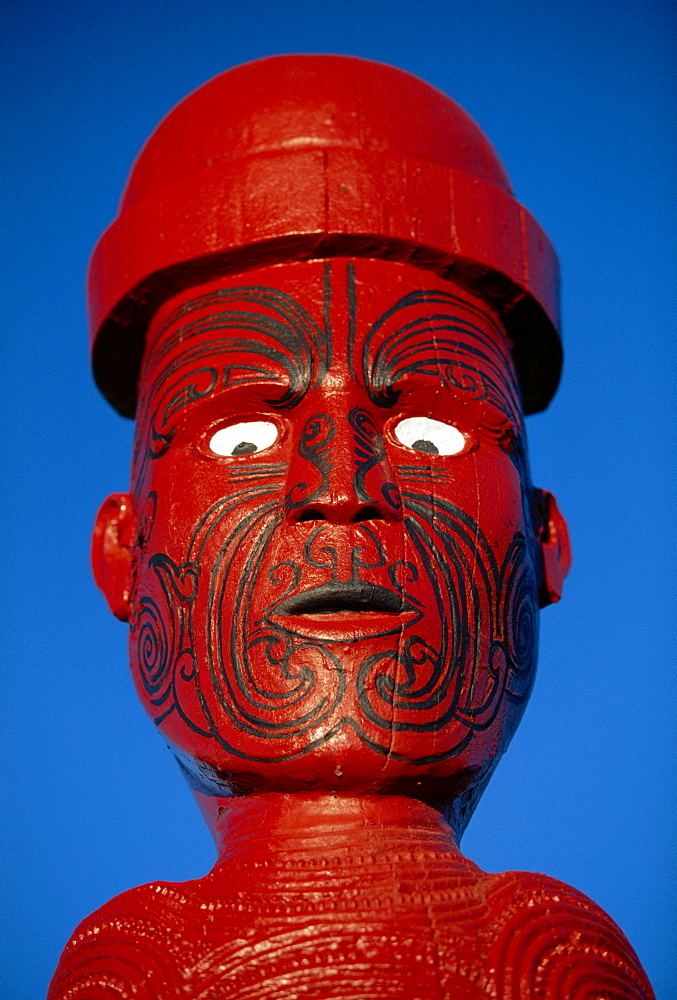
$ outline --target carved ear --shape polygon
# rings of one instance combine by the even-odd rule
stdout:
[[[538,514],[536,530],[543,557],[544,576],[539,597],[541,607],[559,601],[562,595],[564,581],[571,567],[572,559],[568,529],[565,519],[559,510],[554,496],[546,490],[534,489],[535,508]]]
[[[122,621],[129,621],[131,607],[132,555],[136,529],[136,521],[132,513],[132,497],[125,493],[117,493],[109,496],[102,505],[97,515],[92,538],[91,558],[95,581],[104,595],[112,613]]]

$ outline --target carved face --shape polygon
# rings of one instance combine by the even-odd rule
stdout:
[[[144,706],[205,788],[218,789],[218,778],[248,787],[287,789],[315,787],[347,790],[449,787],[454,795],[480,779],[505,748],[519,720],[533,683],[541,559],[532,518],[519,392],[505,332],[491,311],[467,292],[420,269],[385,261],[335,259],[279,265],[190,289],[165,304],[149,331],[142,373],[133,477],[133,561],[130,606],[132,670]]]

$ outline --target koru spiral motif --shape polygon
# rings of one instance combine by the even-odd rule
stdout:
[[[526,523],[529,486],[522,432],[519,392],[503,332],[479,321],[471,304],[451,293],[424,290],[404,296],[359,335],[359,303],[351,263],[347,266],[348,358],[355,381],[366,389],[375,414],[356,404],[338,418],[320,410],[305,418],[295,438],[293,460],[304,473],[290,483],[289,463],[254,454],[226,467],[223,494],[203,513],[186,541],[180,562],[165,552],[139,550],[133,631],[133,665],[158,724],[176,711],[193,731],[216,741],[236,757],[269,762],[305,754],[349,725],[375,752],[419,764],[451,758],[494,723],[504,701],[523,703],[531,690],[537,647],[537,608],[533,540],[517,530],[506,551],[498,556],[475,518],[452,501],[453,476],[426,454],[412,454],[412,461],[391,466],[377,414],[397,410],[402,377],[423,374],[471,399],[489,402],[500,418],[496,435],[521,478]],[[205,292],[185,302],[165,318],[150,349],[156,374],[139,422],[135,456],[137,490],[174,442],[174,428],[182,410],[225,387],[274,381],[280,388],[265,401],[271,412],[292,413],[312,389],[321,386],[332,366],[331,270],[324,268],[324,313],[319,321],[290,295],[269,287],[248,286]],[[407,610],[405,623],[371,631],[368,644],[295,629],[289,609],[308,588],[329,597],[340,586],[355,596],[377,593],[383,609]],[[336,441],[351,434],[353,491],[360,504],[384,504],[395,520],[365,520],[343,531],[321,520],[295,525],[297,544],[287,542],[288,519],[325,497],[337,466]],[[417,750],[417,735],[439,732],[435,754]],[[151,491],[144,541],[151,537],[156,497]],[[392,733],[408,734],[406,744],[393,743]],[[349,553],[339,569],[341,546]]]

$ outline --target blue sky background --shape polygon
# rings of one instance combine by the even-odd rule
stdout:
[[[464,849],[482,868],[540,870],[573,884],[597,900],[621,925],[641,957],[661,1000],[675,996],[674,764],[675,660],[670,614],[674,593],[674,429],[668,398],[674,378],[674,192],[668,167],[674,154],[674,25],[667,0],[464,0],[333,0],[189,0],[4,0],[0,21],[3,105],[4,212],[2,449],[6,480],[2,537],[4,863],[5,923],[0,979],[6,1000],[41,998],[74,924],[113,895],[151,879],[183,880],[205,874],[215,857],[210,838],[172,759],[137,703],[126,667],[126,627],[111,618],[89,575],[88,554],[90,525],[102,497],[127,486],[131,427],[101,400],[89,377],[83,286],[88,256],[103,228],[112,220],[128,169],[146,136],[173,104],[209,77],[239,62],[278,52],[338,52],[383,60],[422,76],[461,102],[493,140],[520,198],[544,227],[561,255],[566,362],[562,389],[547,413],[529,419],[534,482],[554,491],[570,523],[576,562],[562,603],[543,612],[540,673],[528,712],[465,837]]]

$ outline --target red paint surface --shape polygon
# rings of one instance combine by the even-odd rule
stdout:
[[[545,876],[522,873],[487,875],[460,854],[456,843],[522,715],[534,680],[539,608],[559,598],[570,560],[566,526],[551,495],[530,485],[521,395],[548,402],[560,362],[542,288],[556,281],[552,258],[539,279],[509,264],[541,244],[530,223],[511,230],[503,207],[513,205],[504,173],[487,142],[461,110],[429,86],[390,68],[338,57],[283,57],[231,71],[186,100],[151,138],[131,177],[120,215],[95,254],[95,364],[100,382],[124,411],[138,372],[137,428],[131,490],[104,502],[93,537],[94,572],[114,614],[130,623],[130,662],[141,701],[176,754],[216,839],[219,857],[211,874],[190,883],[140,886],[110,902],[78,927],[56,972],[48,998],[156,997],[527,998],[651,997],[651,990],[631,948],[613,922],[585,896]],[[454,204],[454,224],[444,215],[450,180],[476,192]],[[397,161],[407,190],[383,185],[383,164]],[[219,432],[232,435],[232,454],[214,451]],[[461,221],[476,196],[483,209],[465,229]],[[419,256],[402,252],[404,218]],[[347,238],[327,253],[326,233]],[[311,220],[321,190],[324,219]],[[244,184],[237,197],[223,178]],[[340,201],[329,181],[335,165]],[[356,244],[359,231],[376,239]]]
[[[76,1000],[136,997],[145,999],[195,997],[337,1000],[452,1000],[547,998],[551,1000],[642,999],[652,995],[634,953],[616,925],[587,897],[554,879],[527,873],[486,874],[459,853],[450,830],[434,810],[404,797],[317,798],[271,794],[226,801],[218,824],[225,848],[212,872],[203,879],[180,884],[154,883],[131,890],[99,909],[77,929],[57,971],[50,996]]]
[[[144,537],[129,566],[131,662],[141,700],[175,749],[227,774],[236,787],[286,791],[301,788],[364,791],[396,788],[443,799],[477,785],[511,737],[530,691],[535,663],[540,551],[534,537],[523,447],[519,392],[506,338],[496,318],[468,293],[418,269],[392,262],[335,260],[279,265],[185,291],[160,310],[149,331],[138,417],[129,538]],[[331,614],[327,597],[318,613],[285,613],[285,605],[314,589],[338,585],[380,589],[404,604],[401,613],[345,607]],[[401,421],[419,415],[459,429],[466,440],[460,455],[430,455],[401,445],[394,432]],[[208,447],[214,431],[246,419],[272,423],[279,439],[262,453],[218,458]]]
[[[524,367],[523,388],[527,413],[545,408],[556,388],[561,364],[558,328],[558,264],[553,248],[535,220],[512,197],[508,178],[488,140],[461,107],[430,85],[398,69],[351,57],[301,55],[272,57],[242,66],[214,78],[178,105],[153,133],[133,168],[116,220],[102,237],[92,257],[88,286],[95,377],[108,398],[128,416],[134,413],[134,388],[145,328],[157,307],[182,288],[265,264],[340,254],[408,261],[450,277],[494,303],[515,337],[524,342],[518,365]]]

